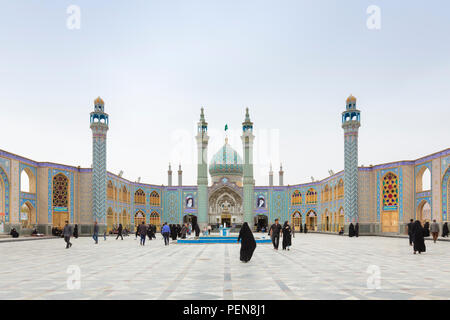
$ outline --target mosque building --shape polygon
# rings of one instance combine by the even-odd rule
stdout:
[[[102,230],[110,230],[120,223],[131,230],[142,221],[161,227],[162,223],[177,224],[190,221],[195,216],[200,226],[223,224],[239,226],[245,221],[259,229],[279,218],[281,222],[289,220],[297,230],[306,225],[309,231],[328,232],[337,232],[342,228],[348,229],[349,223],[359,223],[361,234],[404,233],[409,219],[429,220],[436,219],[440,224],[449,220],[448,214],[450,207],[450,148],[413,160],[393,162],[366,167],[358,165],[358,132],[361,120],[355,97],[351,96],[346,100],[346,107],[342,115],[342,126],[344,133],[344,170],[319,181],[301,184],[285,186],[283,182],[284,171],[280,165],[279,184],[275,186],[272,167],[268,175],[269,186],[256,186],[253,174],[253,127],[248,108],[242,126],[242,147],[231,146],[226,138],[223,146],[214,155],[208,164],[208,124],[202,107],[196,138],[198,149],[197,186],[185,186],[182,182],[182,168],[178,169],[178,185],[172,185],[172,169],[169,165],[167,186],[161,186],[130,181],[107,171],[107,134],[109,127],[109,115],[105,112],[103,99],[97,98],[94,102],[94,110],[90,115],[93,161],[92,168],[84,168],[48,162],[38,162],[0,149],[0,232],[7,232],[14,227],[23,235],[35,228],[40,232],[50,234],[53,227],[62,227],[66,220],[78,225],[81,234],[91,234],[94,221],[98,222]]]

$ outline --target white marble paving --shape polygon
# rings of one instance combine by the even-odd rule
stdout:
[[[349,238],[340,236],[308,233],[295,235],[291,251],[275,251],[270,244],[259,244],[251,261],[247,264],[239,262],[239,244],[185,245],[175,244],[165,247],[160,236],[155,240],[146,242],[146,247],[141,247],[133,235],[122,241],[109,236],[105,242],[102,237],[97,245],[88,237],[72,239],[73,247],[66,250],[63,239],[0,243],[0,299],[187,299],[191,300],[206,299],[423,299],[450,299],[450,242],[426,242],[427,252],[421,255],[413,255],[407,239],[376,237]],[[67,285],[68,278],[74,275],[67,273],[68,266],[80,267],[80,289],[70,289]],[[368,287],[367,283],[376,285],[377,275],[366,271],[379,269],[379,288]]]

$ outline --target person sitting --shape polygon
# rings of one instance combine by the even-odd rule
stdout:
[[[38,236],[38,233],[36,228],[34,228],[31,234],[31,236]]]
[[[19,237],[19,233],[17,232],[15,228],[14,228],[10,231],[10,235],[14,238],[18,238]]]
[[[339,235],[344,235],[344,229],[342,226],[339,232]]]

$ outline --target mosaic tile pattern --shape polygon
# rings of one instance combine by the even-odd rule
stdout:
[[[141,247],[133,235],[122,241],[109,236],[105,242],[102,237],[96,246],[91,238],[72,239],[73,247],[67,250],[62,239],[0,243],[2,253],[9,258],[0,260],[0,299],[187,299],[191,300],[206,299],[284,299],[450,299],[450,271],[447,267],[450,263],[450,242],[440,241],[436,244],[426,240],[427,253],[414,256],[406,238],[365,237],[353,238],[310,233],[295,235],[291,251],[274,251],[271,245],[258,245],[252,260],[247,264],[239,262],[239,245],[227,244],[203,245],[176,245],[164,246],[159,234],[156,240],[146,242],[146,247]],[[68,276],[67,268],[72,265],[80,266],[81,273],[81,286],[79,290],[68,290],[67,285]],[[368,289],[367,282],[371,283],[371,265],[380,270],[380,289]]]

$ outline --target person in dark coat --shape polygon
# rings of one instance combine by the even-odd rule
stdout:
[[[72,228],[71,227],[68,222],[69,221],[65,221],[65,225],[63,231],[63,233],[64,239],[66,243],[66,249],[71,247],[72,245],[71,241],[70,243],[70,238],[73,234]]]
[[[122,234],[123,228],[122,224],[119,224],[119,226],[117,230],[118,231],[116,239],[116,241],[119,237],[120,235],[121,239],[122,240],[123,240],[123,236]]]
[[[447,222],[445,222],[443,226],[442,235],[442,237],[448,237],[449,234],[449,230]]]
[[[305,234],[308,232],[307,224],[305,222],[303,230]]]
[[[303,233],[303,227],[301,223],[300,222],[299,233]]]
[[[425,223],[423,228],[424,230],[424,237],[429,237],[430,235],[430,225],[428,221],[426,222]]]
[[[181,239],[186,239],[187,228],[187,224],[184,224],[181,229]]]
[[[241,241],[240,257],[240,261],[247,263],[251,258],[256,247],[256,242],[247,222],[245,222],[240,230],[239,235],[237,241]]]
[[[155,238],[154,232],[153,225],[149,225],[147,232],[147,235],[150,241],[151,240],[154,238]]]
[[[290,250],[289,247],[291,246],[291,242],[292,230],[290,226],[288,221],[285,221],[285,222],[282,229],[282,238],[283,236],[282,246],[283,250]]]
[[[138,230],[140,237],[140,245],[145,246],[145,242],[147,234],[147,226],[146,226],[144,221],[143,220],[141,225],[139,225]]]
[[[359,223],[356,223],[355,226],[355,237],[359,237]]]
[[[15,228],[13,228],[12,230],[11,228],[10,234],[13,238],[17,238],[19,237],[19,233],[17,232]]]
[[[349,237],[351,237],[355,236],[355,228],[353,224],[354,223],[350,223],[349,230]]]
[[[407,226],[408,230],[409,242],[411,247],[413,244],[413,236],[414,220],[412,219],[410,219],[410,221]]]
[[[192,218],[192,229],[195,233],[195,237],[198,238],[200,233],[200,229],[197,222],[197,218],[198,217],[194,216]]]
[[[177,238],[177,228],[175,224],[173,224],[170,226],[171,232],[171,237],[174,242]]]
[[[269,230],[269,234],[271,237],[273,245],[275,250],[278,250],[280,234],[282,229],[282,227],[279,223],[279,219],[275,219],[275,223],[271,226]]]
[[[426,249],[424,240],[424,236],[425,230],[422,226],[419,220],[418,220],[414,223],[413,232],[414,253],[415,255],[418,251],[420,255],[421,253],[426,251]]]
[[[73,232],[73,237],[77,239],[78,237],[78,226],[79,225],[75,224]]]

